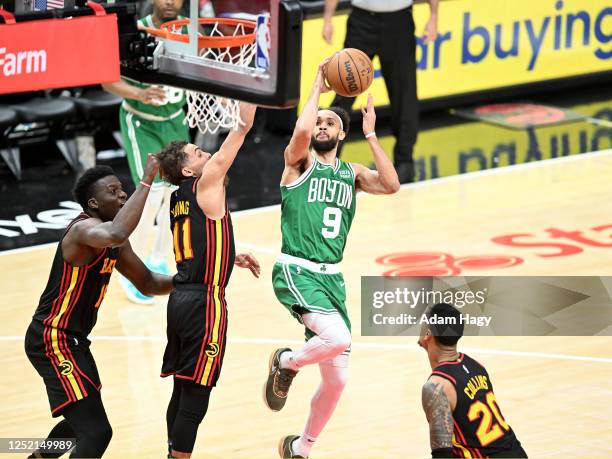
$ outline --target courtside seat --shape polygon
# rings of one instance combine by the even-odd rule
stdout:
[[[3,130],[15,124],[17,120],[17,113],[9,107],[0,105],[0,130]]]
[[[80,121],[78,128],[78,137],[77,146],[83,164],[87,163],[90,166],[94,165],[96,160],[95,136],[101,132],[110,132],[120,147],[123,147],[121,134],[118,129],[119,111],[123,98],[104,91],[99,85],[82,88],[75,92],[75,96],[70,98],[75,102]]]
[[[80,165],[73,131],[68,128],[69,123],[74,121],[76,113],[76,104],[68,98],[62,97],[56,98],[48,95],[44,97],[36,97],[17,102],[13,102],[10,107],[18,113],[20,123],[13,131],[12,135],[21,143],[30,143],[40,138],[52,138],[70,166],[78,172],[82,169]]]
[[[11,108],[18,112],[22,123],[36,123],[63,122],[74,115],[76,111],[75,103],[67,98],[47,98],[37,97],[13,106],[12,104]]]
[[[19,118],[17,112],[7,106],[0,105],[0,132],[3,136],[0,140],[0,155],[4,160],[15,177],[19,180],[21,177],[21,169],[19,148],[12,145],[9,141],[9,136],[10,132],[19,122]]]
[[[86,120],[111,119],[116,120],[118,117],[119,109],[123,99],[118,96],[97,88],[86,90],[78,97],[72,99],[76,105],[78,112]]]

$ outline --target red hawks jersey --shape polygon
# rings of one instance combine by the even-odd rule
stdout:
[[[452,414],[454,423],[453,444],[453,457],[477,458],[492,457],[510,457],[514,458],[527,457],[512,429],[503,416],[496,399],[491,380],[485,368],[467,355],[460,353],[458,361],[452,362],[443,362],[433,370],[432,375],[443,377],[452,383],[457,393],[457,399],[456,406]]]
[[[226,204],[226,213],[221,219],[215,220],[209,219],[200,208],[196,198],[198,178],[191,178],[183,181],[177,190],[172,193],[170,205],[170,216],[177,273],[174,279],[175,284],[202,284],[225,287],[228,282],[232,272],[235,259],[235,250],[233,230],[231,217]]]
[[[116,264],[119,248],[104,248],[95,259],[85,266],[73,266],[64,260],[62,249],[63,238],[74,224],[90,217],[84,213],[80,213],[69,225],[58,244],[47,285],[41,296],[38,306],[34,314],[33,319],[42,323],[45,328],[62,331],[68,334],[86,338],[96,323],[98,310],[105,296],[112,273]]]

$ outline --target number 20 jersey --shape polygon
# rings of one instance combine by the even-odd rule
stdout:
[[[336,263],[341,262],[349,231],[355,214],[356,205],[355,194],[355,172],[349,163],[336,159],[335,165],[322,164],[313,154],[312,165],[293,183],[281,186],[282,205],[281,210],[282,253],[321,263]]]
[[[443,362],[433,370],[432,375],[443,377],[452,383],[456,389],[457,397],[456,405],[452,414],[454,423],[453,444],[453,457],[477,458],[486,457],[505,457],[520,458],[527,457],[512,429],[505,420],[497,403],[490,378],[485,368],[476,361],[465,354],[461,353],[458,360],[453,362]]]

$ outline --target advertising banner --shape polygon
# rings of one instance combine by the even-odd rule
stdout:
[[[116,81],[120,80],[117,18],[115,14],[107,15],[31,21],[20,23],[0,24],[0,94],[79,86]]]
[[[418,93],[421,100],[589,74],[612,70],[612,5],[600,0],[456,0],[440,2],[439,10],[439,35],[435,42],[426,45],[419,37],[417,47]],[[308,94],[313,81],[317,63],[342,48],[346,31],[347,15],[334,16],[334,43],[328,46],[321,37],[323,19],[305,20],[304,27],[302,75],[302,94]],[[380,75],[380,62],[375,58],[376,77],[371,89],[377,105],[388,105],[388,99],[383,79]],[[421,35],[429,14],[429,6],[425,3],[413,6],[417,38]],[[329,104],[334,95],[330,93],[321,97],[322,105]],[[363,95],[356,102],[362,105],[367,101]]]
[[[485,123],[474,123],[446,126],[420,132],[414,154],[416,180],[422,180],[485,170],[511,165],[533,162],[612,148],[612,130],[608,127],[582,122],[533,128],[523,131],[508,129]],[[342,155],[344,160],[368,165],[373,162],[372,155],[365,139],[345,144]],[[611,119],[610,100],[571,107],[575,112],[594,118]],[[391,154],[395,140],[392,136],[382,136],[379,140],[385,151]]]

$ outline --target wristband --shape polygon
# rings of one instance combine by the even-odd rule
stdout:
[[[143,182],[145,181],[140,181],[140,184],[150,189],[151,187],[151,185],[147,183]]]
[[[373,132],[366,134],[365,137],[367,139],[371,137],[376,136],[376,132],[374,130]]]

